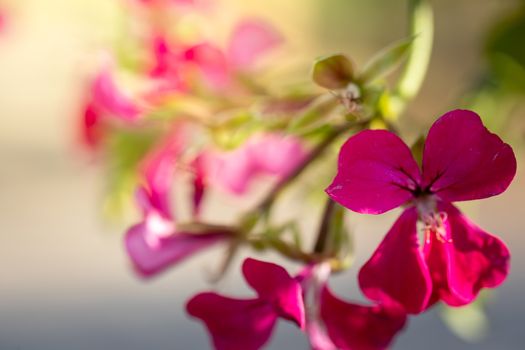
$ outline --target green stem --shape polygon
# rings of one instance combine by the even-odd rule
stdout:
[[[399,104],[396,115],[400,115],[405,108],[408,101],[415,97],[419,91],[425,77],[430,60],[433,43],[433,35],[434,29],[433,12],[432,8],[428,0],[409,0],[410,31],[410,35],[415,37],[407,62],[395,89],[395,95],[399,100]]]
[[[329,237],[331,221],[332,221],[333,215],[332,215],[335,208],[335,202],[330,198],[328,198],[325,207],[318,232],[317,238],[312,252],[322,254],[325,250],[327,241]]]

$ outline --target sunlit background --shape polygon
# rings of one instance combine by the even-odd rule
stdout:
[[[144,282],[134,276],[123,248],[122,235],[127,223],[107,220],[101,210],[105,176],[78,148],[75,129],[86,76],[98,52],[112,42],[117,35],[123,0],[14,0],[0,2],[0,12],[6,13],[0,35],[0,350],[59,350],[208,349],[210,344],[201,324],[185,317],[184,303],[194,292],[209,288],[205,277],[218,266],[221,249],[203,255],[150,281]],[[393,349],[523,349],[525,345],[525,236],[524,173],[519,165],[523,159],[525,131],[525,90],[513,89],[486,97],[481,92],[473,102],[471,91],[481,84],[489,69],[486,46],[500,22],[518,17],[523,12],[523,2],[508,0],[435,0],[436,37],[429,73],[420,94],[402,120],[406,132],[411,135],[428,127],[433,120],[449,109],[469,103],[481,113],[505,114],[500,119],[487,117],[487,124],[515,147],[518,158],[518,176],[508,191],[501,196],[460,206],[481,227],[500,236],[509,245],[513,257],[511,274],[503,286],[488,296],[488,327],[479,334],[469,334],[469,326],[485,322],[477,314],[462,319],[463,339],[451,333],[436,309],[411,320],[408,328],[396,341]],[[285,34],[287,45],[283,50],[288,71],[308,79],[310,65],[315,57],[336,52],[345,52],[359,65],[384,46],[406,35],[406,1],[306,0],[221,0],[219,14],[210,23],[211,29],[224,37],[235,19],[247,14],[268,19]],[[332,284],[339,293],[349,299],[362,299],[356,286],[356,271],[368,257],[398,213],[394,212],[375,218],[353,214],[349,218],[356,235],[356,265],[347,273],[336,277]],[[281,321],[268,349],[307,349],[306,339],[292,326]],[[218,286],[219,290],[247,296],[238,270],[234,268]],[[507,44],[521,54],[521,64],[525,64],[525,25],[521,24],[521,33],[508,38]],[[305,227],[314,226],[316,217],[304,208]],[[286,264],[293,271],[298,266]]]

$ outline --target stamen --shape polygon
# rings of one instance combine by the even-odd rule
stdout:
[[[421,219],[423,219],[425,235],[425,240],[428,244],[432,233],[434,234],[439,242],[444,243],[452,243],[453,241],[449,235],[446,228],[445,224],[448,218],[447,213],[443,212],[434,212],[426,215]]]

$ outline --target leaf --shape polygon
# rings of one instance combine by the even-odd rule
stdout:
[[[457,336],[463,340],[469,342],[478,342],[485,336],[489,328],[489,321],[484,308],[484,300],[481,298],[466,306],[460,307],[455,307],[443,306],[440,310],[440,315],[447,328]]]
[[[319,58],[314,64],[312,74],[313,81],[320,86],[329,89],[338,89],[343,88],[354,79],[354,70],[352,62],[345,56],[340,54]]]
[[[402,40],[382,50],[371,59],[365,66],[363,70],[358,76],[358,80],[363,83],[367,84],[385,76],[395,69],[408,55],[415,37],[410,37],[410,38]]]
[[[316,101],[312,103],[310,107],[304,112],[293,119],[288,127],[288,131],[292,133],[296,133],[305,128],[310,127],[314,125],[318,125],[323,122],[323,120],[329,117],[331,111],[340,104],[330,95],[324,95],[319,97]]]

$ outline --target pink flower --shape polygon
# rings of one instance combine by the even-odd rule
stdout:
[[[110,69],[106,67],[97,74],[91,83],[89,90],[89,96],[86,103],[83,107],[81,129],[83,142],[89,147],[94,148],[100,143],[104,136],[106,126],[103,123],[110,121],[114,122],[133,123],[140,117],[141,111],[133,99],[121,90],[116,84],[114,80]]]
[[[226,51],[229,63],[238,70],[248,70],[254,68],[259,59],[283,43],[283,39],[282,35],[266,22],[258,19],[245,19],[238,24],[233,31]]]
[[[278,134],[262,134],[254,137],[237,149],[228,152],[212,151],[204,152],[200,157],[201,169],[200,176],[204,176],[208,182],[240,196],[247,191],[252,181],[261,175],[269,175],[282,179],[290,175],[305,158],[307,153],[299,139]]]
[[[118,119],[129,122],[136,120],[139,116],[141,112],[139,108],[130,96],[121,90],[116,84],[109,68],[104,68],[95,77],[91,86],[92,105],[100,111]]]
[[[202,320],[210,333],[215,349],[220,350],[257,350],[264,346],[270,338],[278,317],[294,322],[298,327],[303,328],[305,320],[303,299],[300,284],[281,267],[277,265],[248,258],[242,265],[243,274],[247,282],[257,293],[256,297],[249,299],[239,299],[227,297],[212,292],[202,293],[195,296],[187,303],[187,310],[190,315]]]
[[[147,6],[159,6],[170,5],[183,6],[187,6],[194,5],[196,0],[136,0],[137,2]]]
[[[464,305],[473,301],[481,288],[498,286],[506,277],[509,267],[509,252],[503,242],[469,222],[450,202],[486,198],[502,193],[509,186],[516,172],[516,160],[511,147],[484,127],[479,117],[473,111],[455,110],[444,115],[432,125],[426,140],[423,155],[422,166],[420,170],[409,149],[396,135],[384,130],[364,131],[350,138],[341,149],[337,176],[327,190],[328,195],[342,205],[354,211],[362,213],[379,214],[404,204],[410,204],[390,230],[381,244],[360,272],[359,281],[364,294],[371,299],[386,304],[402,305],[408,313],[419,313],[440,299],[452,306]],[[418,240],[416,224],[418,219],[423,223],[425,238],[422,248]]]
[[[223,92],[227,92],[233,87],[236,73],[253,69],[262,58],[283,42],[282,36],[272,27],[265,22],[257,19],[245,19],[236,26],[225,49],[207,41],[184,47],[177,47],[168,41],[164,34],[156,34],[152,41],[152,54],[154,63],[150,73],[154,78],[158,79],[161,84],[158,92],[183,91],[190,86],[198,85],[202,82],[209,88]]]
[[[4,10],[0,8],[0,33],[2,33],[5,29],[6,27],[7,17]]]
[[[331,270],[327,264],[321,264],[306,269],[299,278],[303,287],[307,313],[306,330],[313,350],[377,350],[386,349],[392,342],[394,337],[404,328],[406,321],[406,315],[400,307],[389,307],[385,305],[365,305],[343,301],[334,295],[327,286],[327,280]]]
[[[194,254],[227,239],[229,233],[219,229],[200,233],[181,232],[177,227],[169,198],[176,162],[186,146],[187,130],[184,125],[177,125],[174,130],[160,146],[150,153],[143,163],[141,172],[143,175],[145,184],[137,189],[137,202],[143,213],[143,220],[129,229],[125,237],[125,246],[137,272],[144,277],[149,277],[158,273]]]

